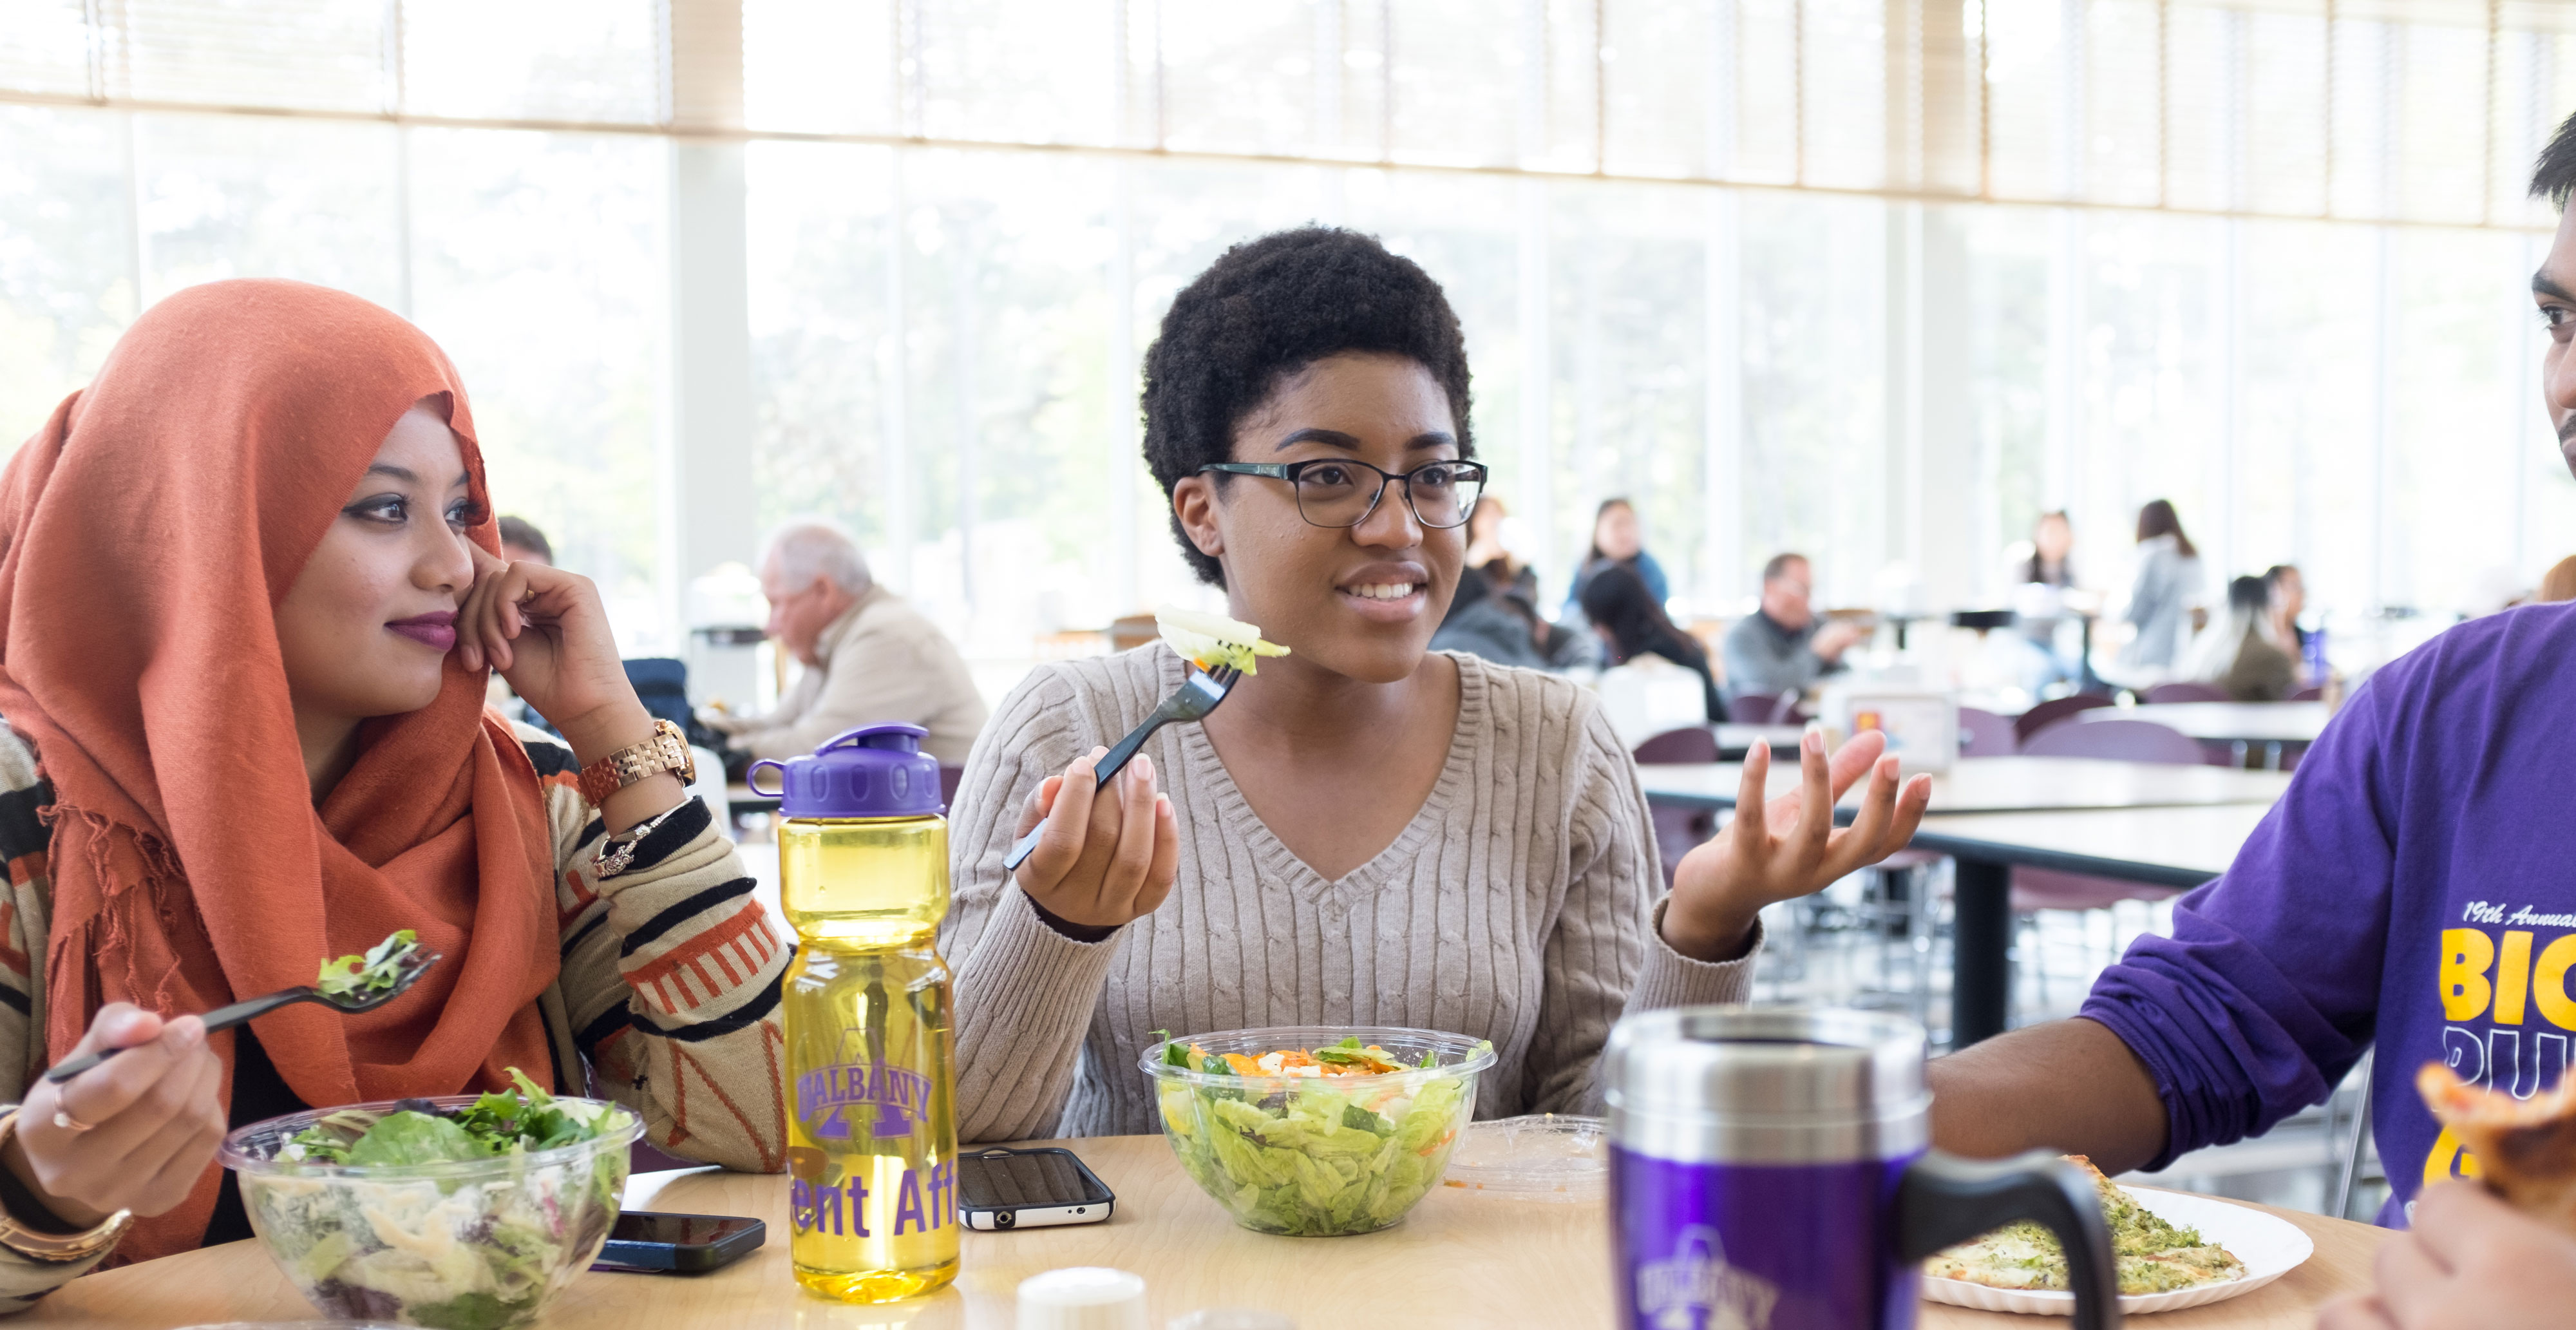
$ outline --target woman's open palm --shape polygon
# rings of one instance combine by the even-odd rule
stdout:
[[[1786,793],[1767,799],[1768,745],[1756,745],[1747,755],[1733,821],[1713,839],[1691,850],[1676,867],[1671,903],[1666,908],[1664,934],[1682,953],[1712,960],[1741,945],[1761,907],[1813,893],[1844,876],[1883,859],[1909,842],[1931,797],[1928,776],[1900,784],[1897,759],[1884,753],[1884,735],[1864,731],[1827,759],[1820,735],[1812,730],[1801,739],[1801,785]],[[1871,781],[1851,826],[1836,829],[1832,811],[1837,801],[1865,772]]]

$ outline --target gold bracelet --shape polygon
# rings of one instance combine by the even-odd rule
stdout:
[[[131,1210],[120,1209],[92,1229],[68,1234],[51,1234],[27,1226],[0,1206],[0,1245],[29,1258],[50,1263],[66,1264],[89,1259],[112,1249],[132,1225]],[[22,1110],[15,1106],[0,1112],[0,1146],[15,1130]]]

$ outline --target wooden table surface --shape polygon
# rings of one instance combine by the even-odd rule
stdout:
[[[2270,805],[2286,789],[2290,776],[2277,772],[2236,770],[2208,765],[2130,762],[2082,758],[2008,756],[1958,759],[1949,772],[1934,774],[1930,812],[1940,814],[2232,804]],[[1741,763],[1645,765],[1638,768],[1650,800],[1694,807],[1733,808],[1741,782]],[[1767,789],[1776,794],[1795,788],[1800,776],[1795,763],[1778,762],[1770,769]],[[1863,790],[1856,785],[1842,803],[1857,808]]]
[[[2173,728],[2194,739],[2213,742],[2284,743],[2313,743],[2331,716],[2324,702],[2233,703],[2229,702],[2197,702],[2096,708],[2075,714],[2078,721],[2125,719],[2147,720]]]
[[[1427,1330],[1530,1326],[1609,1330],[1615,1317],[1602,1207],[1510,1201],[1439,1188],[1394,1230],[1350,1239],[1288,1239],[1241,1230],[1182,1173],[1162,1137],[1121,1137],[1068,1141],[1119,1196],[1108,1224],[964,1236],[964,1268],[954,1288],[916,1302],[875,1307],[835,1305],[802,1294],[788,1274],[784,1178],[703,1171],[641,1176],[630,1188],[630,1205],[665,1211],[754,1215],[770,1224],[768,1244],[728,1269],[697,1277],[584,1273],[541,1321],[550,1330],[669,1330],[705,1326],[791,1326],[798,1330],[1012,1330],[1016,1285],[1031,1274],[1063,1266],[1107,1264],[1146,1278],[1153,1330],[1190,1311],[1218,1305],[1285,1311],[1305,1330]],[[314,1316],[256,1242],[241,1242],[86,1277],[40,1303],[20,1323],[74,1321],[103,1330],[165,1330],[206,1322]],[[2312,1235],[2317,1253],[2274,1285],[2223,1304],[2153,1317],[2153,1330],[2308,1330],[2320,1301],[2367,1285],[2371,1252],[2385,1234],[2367,1225],[2273,1210]],[[2054,1322],[1925,1303],[1920,1323],[1935,1330],[2046,1330]]]

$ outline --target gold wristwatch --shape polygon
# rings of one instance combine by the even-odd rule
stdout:
[[[680,728],[666,719],[656,719],[652,738],[612,753],[582,768],[579,779],[580,794],[594,807],[602,806],[607,798],[628,786],[665,771],[675,773],[684,785],[695,783],[694,757]]]
[[[0,1245],[21,1255],[44,1262],[67,1264],[94,1258],[113,1248],[131,1227],[133,1220],[131,1211],[120,1209],[94,1228],[74,1233],[47,1233],[24,1224],[4,1207],[0,1207]],[[15,1131],[20,1114],[18,1107],[0,1110],[0,1146]],[[12,1191],[24,1190],[13,1185]]]

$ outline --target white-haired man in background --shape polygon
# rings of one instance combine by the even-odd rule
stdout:
[[[935,625],[899,597],[874,583],[861,553],[847,536],[827,524],[807,522],[788,525],[773,536],[760,565],[760,583],[771,610],[766,630],[773,644],[803,664],[803,673],[771,713],[749,717],[710,712],[701,717],[731,737],[732,746],[757,758],[783,758],[806,753],[834,735],[864,724],[894,721],[916,723],[929,731],[922,748],[948,766],[962,765],[988,713],[959,652]]]

